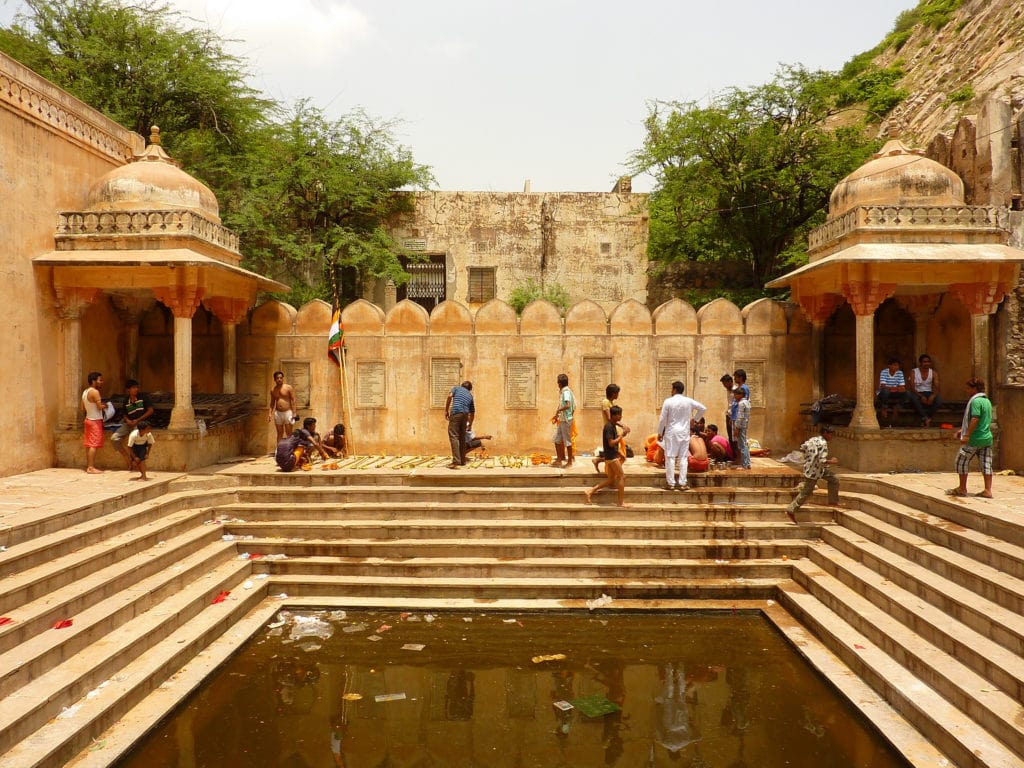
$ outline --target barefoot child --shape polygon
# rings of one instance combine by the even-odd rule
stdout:
[[[618,506],[624,507],[624,492],[625,480],[623,462],[625,457],[624,438],[630,431],[630,427],[620,424],[623,410],[618,406],[612,406],[610,410],[610,420],[604,427],[602,436],[606,478],[589,490],[585,491],[585,496],[587,503],[591,503],[593,494],[603,488],[613,487],[617,490]]]
[[[604,424],[610,423],[610,411],[620,393],[620,387],[613,383],[606,386],[606,397],[602,404],[602,413]],[[599,450],[593,460],[595,470],[600,474],[600,464],[604,461],[603,454],[603,450]]]
[[[129,471],[140,471],[140,476],[130,480],[148,480],[146,472],[146,461],[151,448],[155,443],[155,439],[148,421],[142,419],[129,435],[127,444],[131,454],[131,461]]]

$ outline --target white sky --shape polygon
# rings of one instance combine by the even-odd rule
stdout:
[[[232,50],[250,62],[253,86],[285,104],[306,96],[333,118],[360,106],[377,118],[402,120],[395,133],[421,163],[431,166],[441,190],[520,191],[528,178],[534,191],[608,191],[644,138],[643,125],[649,100],[699,100],[725,87],[756,85],[769,79],[779,63],[801,63],[810,68],[838,69],[851,57],[874,46],[890,31],[899,12],[915,6],[918,0],[860,0],[853,4],[829,0],[734,0],[730,2],[683,0],[509,0],[210,0],[169,0],[169,4],[239,43]],[[7,26],[23,4],[20,0],[0,0],[0,25]],[[638,177],[633,189],[647,191],[651,181]]]

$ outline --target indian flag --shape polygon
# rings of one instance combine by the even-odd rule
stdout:
[[[332,316],[332,321],[329,333],[328,348],[328,358],[340,367],[344,333],[341,323],[341,313],[339,307],[335,307]]]

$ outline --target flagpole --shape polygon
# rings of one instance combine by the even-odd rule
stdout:
[[[340,361],[339,372],[341,381],[342,403],[342,412],[346,427],[346,445],[349,455],[355,455],[354,429],[352,421],[351,408],[347,375],[346,347],[343,342],[340,352]]]

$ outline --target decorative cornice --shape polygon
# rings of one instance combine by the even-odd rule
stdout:
[[[9,57],[0,53],[0,104],[22,114],[27,118],[65,135],[120,163],[129,162],[140,147],[135,134],[111,121]],[[102,122],[110,122],[108,127],[103,126]]]
[[[909,234],[911,229],[936,228],[960,232],[978,232],[1009,231],[1009,212],[1005,207],[987,206],[879,206],[858,206],[814,229],[808,236],[808,250],[813,253],[857,231],[882,231],[886,230]]]
[[[238,235],[222,225],[192,211],[174,210],[141,210],[137,211],[104,211],[60,212],[58,216],[56,239],[75,239],[92,236],[162,237],[171,235],[195,237],[237,255],[239,244]]]

